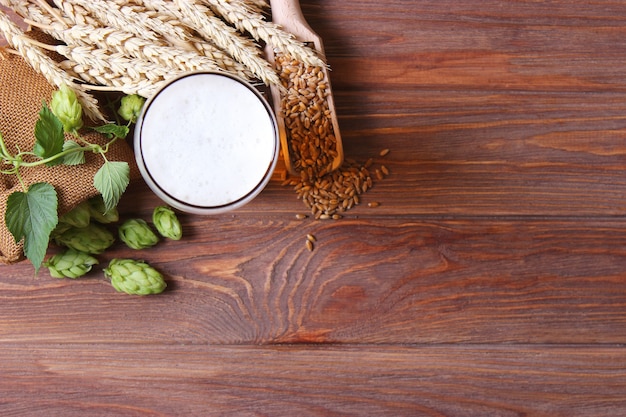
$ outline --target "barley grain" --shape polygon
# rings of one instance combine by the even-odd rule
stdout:
[[[386,156],[390,151],[390,149],[386,148],[382,150],[381,150],[379,155],[382,157]]]
[[[318,178],[330,170],[337,152],[336,148],[337,143],[329,117],[327,91],[318,87],[322,84],[319,74],[325,75],[320,67],[308,65],[289,55],[276,53],[276,68],[279,74],[282,84],[286,91],[282,98],[282,107],[281,112],[286,121],[288,144],[295,168],[300,171],[301,178],[305,180]]]

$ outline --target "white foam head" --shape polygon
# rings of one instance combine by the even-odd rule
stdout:
[[[171,81],[146,102],[135,129],[135,155],[142,175],[151,189],[163,200],[174,207],[187,212],[202,214],[220,213],[238,208],[250,201],[266,186],[276,165],[279,149],[279,141],[275,117],[267,102],[254,87],[242,80],[228,74],[213,72],[199,72],[184,75]]]

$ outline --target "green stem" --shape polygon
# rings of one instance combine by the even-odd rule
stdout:
[[[37,161],[31,162],[23,162],[19,165],[26,167],[32,167],[41,165],[49,163],[54,161],[57,159],[76,152],[83,151],[94,151],[97,145],[90,145],[89,146],[74,148],[63,151],[45,159],[41,159]]]
[[[13,158],[12,157],[7,148],[3,138],[1,133],[0,135],[0,151],[2,154],[3,159],[7,160],[11,160]]]
[[[104,154],[108,153],[109,149],[109,147],[115,143],[119,138],[120,137],[114,137],[112,140],[105,144],[105,146],[102,150],[101,152],[104,157]],[[106,161],[106,158],[105,159]]]
[[[23,192],[25,192],[25,194],[28,190],[25,183],[24,182],[18,170],[15,171],[15,176],[16,176],[22,188]]]

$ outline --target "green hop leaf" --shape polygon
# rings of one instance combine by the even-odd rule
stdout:
[[[152,220],[155,227],[161,236],[174,240],[180,240],[182,237],[182,227],[173,209],[166,206],[157,206],[153,212]]]
[[[30,186],[27,192],[14,192],[8,197],[6,206],[5,219],[6,225],[17,243],[24,239],[24,254],[33,264],[37,273],[43,261],[49,242],[50,234],[58,222],[57,208],[58,202],[57,194],[53,186],[47,183],[35,183]]]
[[[50,110],[44,103],[40,111],[38,120],[35,125],[35,137],[36,141],[33,150],[36,155],[43,159],[52,157],[63,151],[64,142],[63,127],[60,121]],[[59,159],[48,162],[47,166],[59,165],[62,161]]]
[[[85,161],[85,157],[84,150],[77,150],[81,148],[81,147],[78,143],[72,140],[66,140],[63,145],[62,151],[67,151],[73,149],[78,149],[72,153],[66,154],[63,158],[63,164],[72,166],[75,165],[82,165]]]
[[[154,246],[158,243],[159,238],[152,230],[145,220],[141,219],[129,219],[120,226],[118,230],[119,237],[129,248],[138,250]]]
[[[65,84],[60,86],[60,88],[52,94],[50,105],[52,112],[56,115],[63,125],[63,129],[65,132],[74,134],[83,126],[82,113],[82,107],[76,96],[75,91]]]
[[[141,112],[143,106],[146,100],[142,97],[136,94],[124,96],[121,101],[121,105],[117,113],[124,119],[133,123],[136,122]]]
[[[105,206],[105,212],[117,206],[122,195],[130,181],[130,168],[127,162],[119,161],[105,161],[104,165],[98,170],[94,177],[94,186],[101,193]]]
[[[123,292],[128,294],[141,295],[157,294],[164,291],[167,285],[161,273],[145,262],[128,259],[119,259],[115,258],[109,263],[108,267],[104,269],[104,275],[111,280],[112,286],[119,292]]]
[[[87,253],[78,251],[74,249],[69,249],[64,252],[54,255],[47,261],[43,265],[48,268],[51,276],[57,278],[68,278],[75,279],[84,275],[92,269],[92,266],[98,264],[98,260],[94,257]]]
[[[127,136],[129,132],[129,128],[126,126],[121,126],[113,123],[109,123],[101,126],[94,127],[93,130],[105,135],[111,139],[114,137],[118,138],[123,139]]]

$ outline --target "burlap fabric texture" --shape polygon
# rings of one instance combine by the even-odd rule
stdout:
[[[4,53],[0,56],[0,130],[9,151],[13,154],[18,148],[23,151],[32,150],[35,142],[34,129],[43,101],[50,102],[51,96],[56,87],[51,86],[44,77],[37,73],[20,57],[14,54]],[[99,194],[93,185],[93,177],[103,163],[102,156],[90,153],[86,155],[86,163],[78,166],[67,166],[61,165],[52,167],[40,166],[21,170],[22,177],[27,186],[39,182],[48,182],[55,187],[59,200],[59,216],[70,210],[81,202]],[[14,191],[23,191],[15,176],[0,175],[0,263],[14,263],[24,258],[22,243],[17,244],[5,225],[5,213],[7,197]],[[127,161],[131,167],[131,180],[140,176],[131,148],[125,141],[119,140],[108,150],[107,159],[111,161]],[[80,132],[89,142],[103,145],[107,142],[106,138],[92,131]]]

